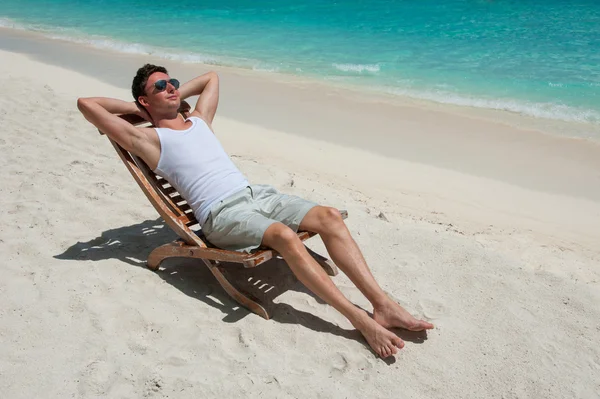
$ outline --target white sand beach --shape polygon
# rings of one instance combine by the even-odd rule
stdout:
[[[223,92],[214,127],[225,149],[252,183],[270,183],[282,191],[349,211],[348,225],[381,286],[405,308],[437,326],[426,335],[395,330],[407,344],[394,359],[380,360],[346,319],[306,290],[279,259],[251,270],[231,269],[242,290],[264,290],[274,317],[266,322],[229,298],[200,261],[170,259],[157,274],[144,266],[149,251],[176,238],[146,199],[110,145],[76,110],[77,97],[104,96],[131,99],[128,87],[138,65],[158,59],[105,52],[2,29],[0,43],[0,125],[0,166],[3,183],[0,187],[0,256],[3,260],[0,287],[0,389],[3,398],[384,398],[600,398],[600,143],[557,133],[586,127],[522,118],[516,115],[368,96],[299,79],[218,68]],[[333,279],[350,301],[370,312],[369,303],[342,272]],[[186,79],[209,70],[210,66],[165,62],[172,76]],[[306,243],[317,252],[327,254],[318,236]]]

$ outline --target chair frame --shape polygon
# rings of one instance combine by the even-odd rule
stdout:
[[[158,270],[160,265],[165,259],[177,257],[201,259],[227,294],[244,307],[264,318],[269,319],[270,315],[258,299],[247,293],[242,292],[227,279],[223,272],[225,268],[221,262],[241,263],[246,268],[255,267],[279,255],[275,250],[262,248],[251,254],[220,249],[212,246],[204,240],[200,230],[198,234],[191,229],[199,224],[190,207],[182,196],[163,178],[155,174],[146,164],[143,160],[123,148],[107,136],[125,165],[148,199],[169,227],[178,235],[179,239],[155,248],[150,254],[147,261],[147,267],[154,271]],[[338,275],[338,269],[334,263],[306,247],[309,253],[330,276]],[[124,120],[136,126],[149,123],[135,114],[119,115]],[[183,100],[179,111],[184,117],[188,117],[191,107]],[[299,240],[304,241],[316,234],[311,232],[302,231],[298,233]],[[340,211],[343,218],[347,217],[347,211]]]

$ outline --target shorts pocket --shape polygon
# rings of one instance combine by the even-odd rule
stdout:
[[[250,188],[252,188],[252,197],[254,200],[258,200],[263,199],[270,196],[278,194],[278,192],[273,186],[269,185],[254,185]]]

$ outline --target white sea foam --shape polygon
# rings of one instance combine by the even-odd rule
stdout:
[[[279,68],[277,67],[271,67],[259,64],[257,64],[252,67],[252,70],[259,72],[264,72],[275,73],[279,72]]]
[[[197,63],[234,66],[232,64],[213,56],[199,53],[185,52],[173,52],[172,50],[138,43],[132,43],[121,41],[106,37],[97,35],[88,35],[71,28],[53,27],[41,25],[33,25],[21,24],[12,20],[4,18],[0,18],[0,27],[22,30],[34,31],[48,38],[66,41],[85,45],[100,49],[132,54],[151,55],[159,58],[166,59],[188,63]]]
[[[18,23],[12,20],[5,18],[0,18],[0,27],[5,28],[24,30],[30,29],[31,30],[35,30],[33,27],[29,28],[26,26]]]
[[[562,104],[552,103],[529,102],[525,101],[510,99],[491,99],[472,97],[444,91],[420,91],[412,89],[384,88],[383,91],[393,94],[447,104],[479,108],[483,108],[508,111],[539,118],[558,120],[573,122],[592,123],[596,124],[600,123],[600,112],[593,110],[573,107]]]
[[[338,70],[345,72],[363,73],[364,72],[376,73],[380,71],[380,64],[341,64],[333,63],[332,66]]]
[[[214,64],[218,65],[222,64],[218,58],[212,56],[198,53],[186,52],[174,52],[168,49],[137,43],[130,43],[104,37],[100,36],[66,35],[62,33],[48,33],[44,36],[54,39],[63,40],[86,45],[96,48],[109,50],[123,53],[147,55],[151,55],[155,57],[187,63],[193,63]]]

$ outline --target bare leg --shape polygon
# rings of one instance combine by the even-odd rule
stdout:
[[[280,253],[298,279],[309,289],[349,319],[352,325],[361,332],[373,350],[379,355],[384,358],[394,354],[405,345],[402,340],[369,317],[367,313],[353,305],[339,290],[333,283],[327,274],[309,254],[304,246],[293,231],[281,223],[275,223],[268,228],[263,237],[263,244],[274,249]]]
[[[373,319],[386,328],[397,327],[415,331],[419,331],[434,328],[432,324],[414,317],[398,304],[386,295],[374,278],[360,250],[340,216],[339,211],[333,208],[318,206],[310,210],[300,225],[300,229],[319,233],[334,263],[344,272],[374,306]]]

